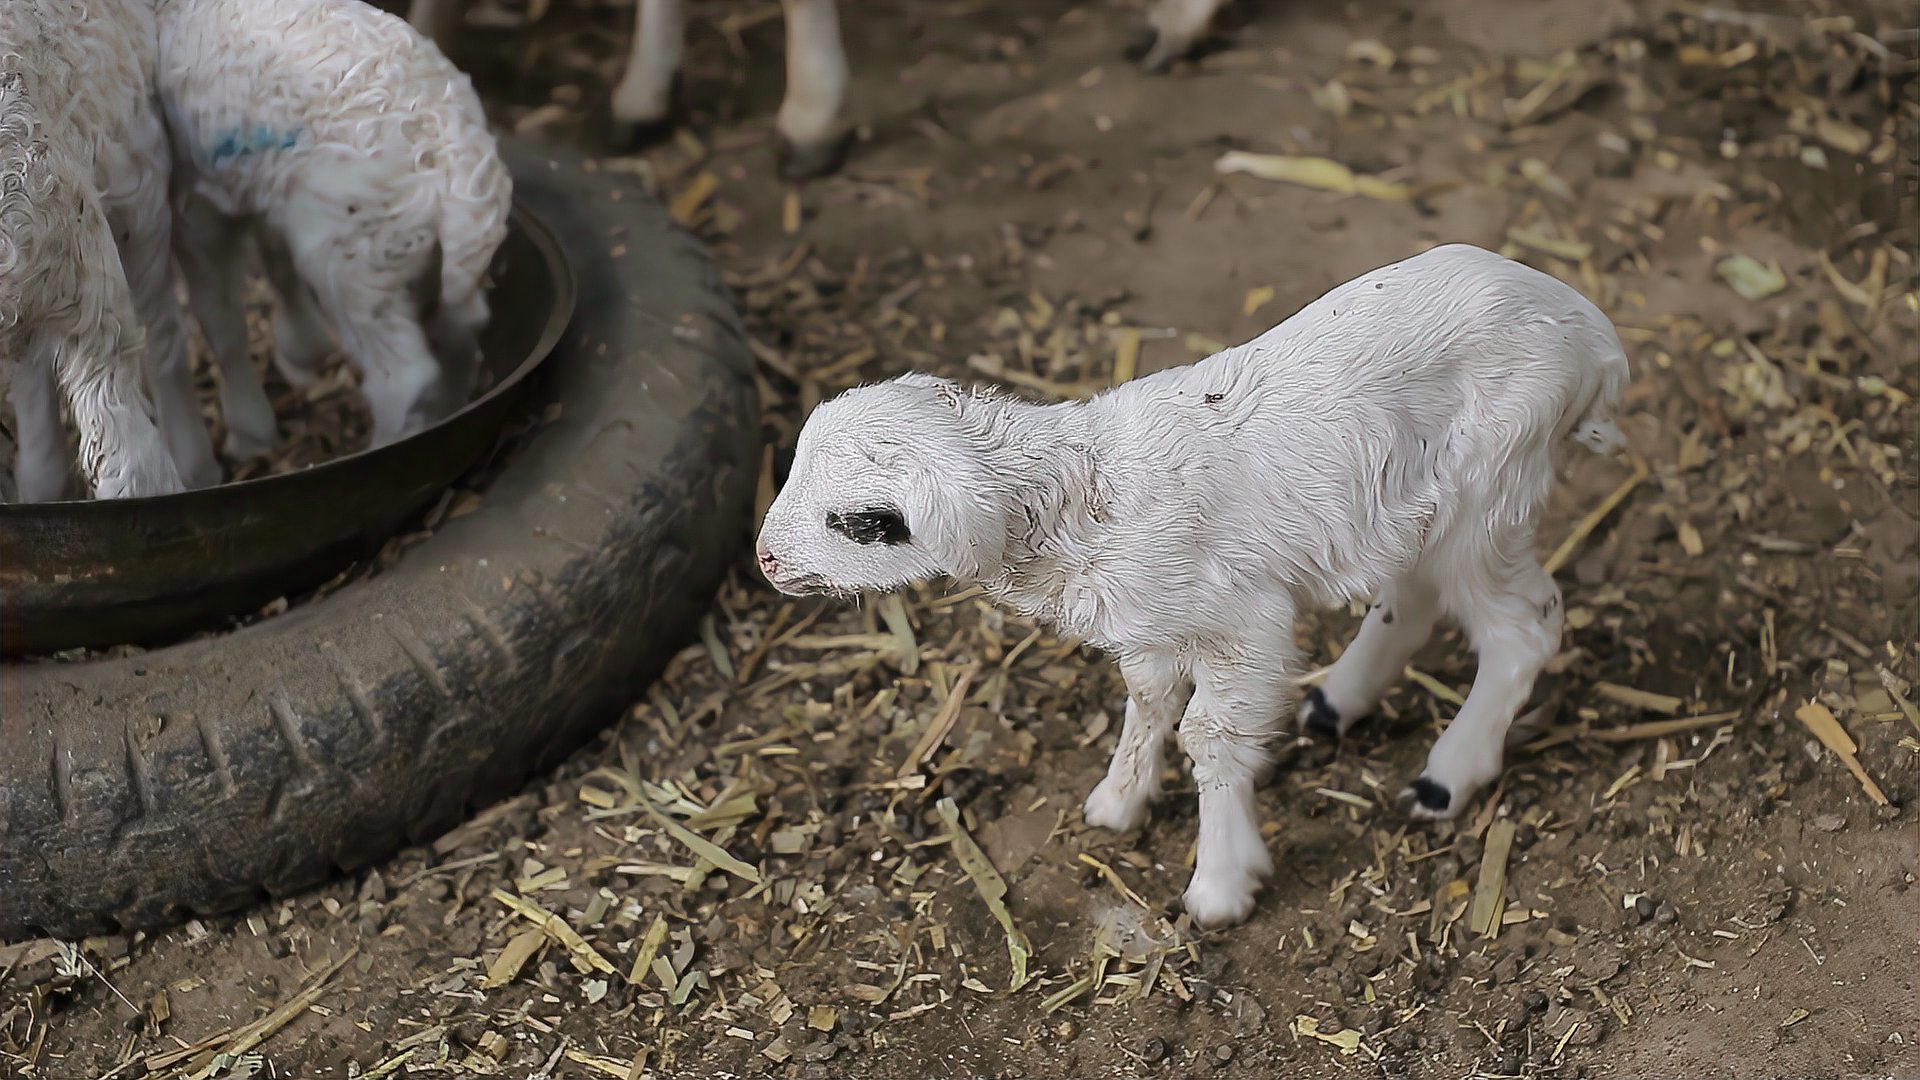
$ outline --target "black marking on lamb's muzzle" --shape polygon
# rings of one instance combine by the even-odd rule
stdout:
[[[1394,620],[1394,613],[1389,609],[1382,612],[1382,622],[1387,625],[1391,625]]]
[[[1410,786],[1415,798],[1422,807],[1434,811],[1444,811],[1449,807],[1451,800],[1451,793],[1444,785],[1423,776],[1415,779]]]
[[[878,543],[892,545],[906,544],[913,538],[901,511],[888,507],[872,507],[863,510],[846,512],[828,512],[826,519],[827,528],[863,545]]]
[[[1339,739],[1341,714],[1326,698],[1322,689],[1316,686],[1308,691],[1305,701],[1307,712],[1305,727],[1312,734],[1330,739]]]

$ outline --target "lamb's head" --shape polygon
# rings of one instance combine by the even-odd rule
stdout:
[[[768,511],[758,541],[759,568],[776,588],[791,595],[826,593],[845,595],[885,592],[942,575],[973,580],[1003,557],[1007,539],[1005,482],[993,469],[977,411],[991,406],[948,380],[916,374],[850,391],[817,407],[801,430],[789,479]]]

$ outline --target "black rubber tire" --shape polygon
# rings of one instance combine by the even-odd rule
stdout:
[[[570,751],[632,701],[691,634],[748,528],[759,432],[744,332],[708,253],[637,186],[559,150],[505,141],[519,196],[555,231],[575,266],[580,298],[571,326],[530,397],[534,411],[559,409],[502,467],[476,512],[448,522],[392,568],[322,599],[232,633],[119,660],[0,665],[0,940],[157,928],[305,887],[445,831],[481,802],[510,792]]]

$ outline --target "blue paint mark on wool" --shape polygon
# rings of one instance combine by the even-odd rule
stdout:
[[[266,151],[291,149],[297,144],[300,128],[277,130],[262,123],[249,127],[237,127],[225,131],[203,151],[210,166],[217,166],[227,161]]]

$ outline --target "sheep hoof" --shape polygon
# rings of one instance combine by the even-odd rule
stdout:
[[[1416,818],[1430,820],[1442,820],[1452,818],[1456,810],[1452,794],[1448,787],[1424,775],[1415,779],[1401,795],[1402,799],[1410,803],[1409,812]]]
[[[837,171],[843,163],[852,142],[852,133],[849,129],[818,142],[799,144],[781,134],[776,145],[776,159],[780,176],[788,180],[799,180],[827,175]]]
[[[1271,861],[1262,847],[1259,852],[1260,858],[1205,874],[1196,873],[1182,899],[1185,908],[1199,926],[1210,929],[1243,923],[1253,912],[1261,883],[1271,872]]]
[[[277,437],[271,435],[264,437],[257,434],[242,433],[236,430],[229,430],[222,444],[224,455],[231,460],[243,461],[266,456],[273,452],[277,444]]]
[[[620,89],[616,88],[609,118],[609,149],[616,154],[637,153],[666,141],[684,116],[684,84],[682,75],[676,71],[670,79],[664,106],[650,99],[644,104],[629,101],[622,107]],[[658,116],[632,115],[651,111],[656,108],[661,109]]]
[[[1313,687],[1307,694],[1300,712],[1300,717],[1303,730],[1316,736],[1336,741],[1340,739],[1343,733],[1341,712],[1328,702],[1321,687]]]
[[[1128,61],[1141,62],[1153,50],[1157,42],[1158,33],[1150,24],[1140,24],[1130,33],[1126,42],[1122,49],[1122,54]]]
[[[618,154],[633,154],[665,142],[670,136],[675,126],[669,116],[655,119],[615,123],[610,140],[610,148]]]
[[[1083,819],[1090,826],[1126,834],[1139,828],[1146,822],[1149,811],[1149,799],[1127,792],[1110,778],[1105,779],[1091,791],[1083,806]]]
[[[1252,881],[1217,883],[1195,880],[1183,896],[1183,905],[1199,927],[1210,929],[1234,925],[1246,921],[1255,907],[1257,883]]]
[[[1196,43],[1193,39],[1176,37],[1147,26],[1134,34],[1123,51],[1127,59],[1134,61],[1148,74],[1164,74],[1178,61],[1187,57],[1192,53]]]

